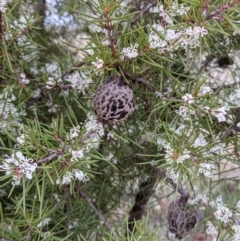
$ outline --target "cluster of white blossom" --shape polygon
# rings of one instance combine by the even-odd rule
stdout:
[[[7,3],[13,1],[11,0],[1,0],[0,3],[0,10],[3,14],[5,12],[7,8],[6,9],[6,5]]]
[[[172,179],[173,182],[177,184],[178,179],[179,175],[180,174],[176,172],[175,169],[173,169],[167,168],[167,170],[166,174],[168,178]]]
[[[178,4],[178,1],[176,0],[172,2],[172,10],[170,10],[166,12],[163,5],[159,5],[155,6],[150,9],[150,12],[154,13],[158,13],[167,23],[172,24],[173,24],[171,17],[174,17],[178,15],[182,16],[187,15],[188,10],[189,12],[190,7],[186,7],[182,4]]]
[[[212,172],[210,171],[215,168],[215,165],[207,163],[202,163],[200,164],[199,173],[203,173],[205,177],[212,178],[213,176]]]
[[[137,44],[132,45],[131,43],[131,46],[126,48],[123,48],[121,57],[119,58],[124,59],[124,57],[131,58],[136,58],[138,55],[138,50],[137,52],[138,44]]]
[[[191,48],[195,48],[200,45],[200,41],[203,36],[208,34],[208,31],[204,27],[196,26],[186,28],[178,29],[174,28],[174,23],[173,18],[176,16],[186,16],[190,8],[178,3],[177,1],[174,1],[172,5],[172,9],[167,11],[164,10],[164,6],[158,4],[157,6],[150,8],[150,12],[154,13],[158,13],[162,22],[167,24],[163,25],[159,23],[155,23],[152,25],[148,25],[150,32],[148,37],[148,41],[152,49],[157,49],[161,53],[169,52],[179,49],[177,48],[182,48],[186,49],[190,47]]]
[[[206,232],[207,234],[212,236],[213,237],[217,237],[218,233],[218,231],[216,227],[211,223],[213,222],[207,221],[206,225],[208,226],[206,230]]]
[[[166,153],[165,157],[166,161],[170,163],[170,164],[175,163],[175,162],[181,164],[179,163],[184,163],[185,160],[190,159],[190,152],[186,149],[185,149],[180,153],[176,153],[172,148],[170,143],[165,140],[161,138],[158,138],[157,141],[158,147],[160,151],[162,148],[162,147],[164,148]]]
[[[101,69],[103,67],[104,63],[104,61],[103,60],[98,58],[97,56],[96,58],[96,62],[92,62],[92,64],[95,68],[96,67],[97,70]]]
[[[230,108],[230,107],[226,105],[227,106],[223,106],[219,108],[216,108],[212,109],[208,106],[202,106],[202,109],[206,112],[211,114],[217,118],[218,120],[218,122],[222,122],[226,121],[226,117],[225,117],[227,113],[228,110],[229,112]]]
[[[174,111],[185,120],[189,120],[189,116],[190,114],[194,115],[196,113],[194,109],[189,106],[191,104],[195,103],[195,99],[192,95],[188,93],[181,97],[183,98],[184,104],[179,107],[179,110]],[[210,114],[214,116],[218,119],[218,122],[222,122],[226,121],[226,117],[227,113],[230,109],[231,108],[227,105],[217,108],[211,108],[208,106],[200,106],[201,110],[205,113]],[[212,93],[212,89],[209,87],[205,86],[204,88],[200,88],[199,96],[209,93],[210,94]]]
[[[43,232],[41,233],[41,237],[44,239],[48,237],[50,237],[51,233],[50,231],[46,231],[48,232]]]
[[[73,221],[71,220],[68,221],[68,229],[70,229],[70,230],[78,226],[79,222],[79,219],[78,218]]]
[[[81,93],[85,94],[85,90],[88,88],[91,83],[93,83],[92,79],[87,76],[82,72],[81,73],[81,77],[80,74],[78,72],[74,72],[74,73],[65,77],[65,80],[70,83],[70,84],[72,88],[77,90],[79,92],[83,92]]]
[[[234,237],[233,241],[239,241],[240,239],[240,225],[234,225],[231,227],[234,232]]]
[[[201,200],[203,204],[207,205],[209,201],[208,195],[207,197],[205,194],[197,194],[197,196],[193,199],[191,200],[193,204],[198,204]]]
[[[26,74],[25,73],[21,73],[19,76],[21,80],[22,83],[25,84],[29,84],[30,82],[30,80],[26,78]]]
[[[72,181],[76,180],[80,181],[85,182],[90,180],[86,173],[83,173],[81,170],[75,169],[74,168],[72,172],[68,172],[61,177],[57,178],[56,183],[58,185],[67,185],[71,183]]]
[[[49,225],[49,223],[51,220],[51,218],[45,218],[44,220],[39,223],[38,222],[37,228],[41,228],[41,227]]]
[[[217,209],[214,213],[214,216],[221,221],[225,223],[228,223],[230,218],[231,218],[233,214],[231,210],[227,207],[224,204],[222,200],[222,197],[220,196],[218,196],[216,200],[217,201],[211,201],[209,204],[213,207]]]
[[[12,185],[19,185],[22,178],[23,177],[25,177],[30,180],[37,167],[37,163],[33,161],[33,159],[25,157],[22,153],[23,152],[18,151],[10,156],[11,157],[7,156],[7,158],[2,162],[4,162],[3,165],[0,165],[0,171],[5,171],[6,173],[6,175],[12,175],[12,179],[13,179]]]
[[[35,20],[33,17],[29,16],[25,15],[27,16],[20,16],[19,20],[15,20],[9,25],[10,29],[7,30],[9,31],[5,31],[4,37],[6,41],[9,41],[13,39],[17,44],[18,46],[22,48],[24,47],[24,51],[20,51],[21,56],[25,61],[29,62],[36,58],[36,53],[38,52],[38,48],[36,44],[34,44],[30,39],[29,41],[28,37],[26,33],[30,27],[28,26],[33,23]]]
[[[0,96],[0,114],[1,118],[0,125],[0,129],[3,134],[5,130],[7,130],[13,133],[14,131],[11,126],[11,124],[18,125],[22,119],[26,114],[24,110],[23,109],[19,109],[11,102],[13,102],[17,99],[16,98],[12,92],[13,90],[14,89],[8,87],[4,89],[3,90],[2,94]]]
[[[113,164],[117,164],[117,160],[113,154],[114,153],[109,153],[109,155],[105,158],[107,159],[113,163]]]

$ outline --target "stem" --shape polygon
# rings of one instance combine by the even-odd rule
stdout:
[[[98,217],[101,222],[109,231],[113,231],[114,228],[113,227],[106,219],[96,208],[89,197],[85,194],[83,190],[79,188],[78,190],[81,196],[88,204],[94,211],[95,213]]]
[[[157,4],[157,1],[153,1],[155,2],[150,3],[145,7],[147,8],[145,8],[132,19],[131,24],[132,25],[136,23],[142,16],[148,12],[151,7]]]

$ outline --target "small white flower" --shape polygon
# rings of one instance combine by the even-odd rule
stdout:
[[[37,167],[37,163],[33,163],[33,159],[30,158],[30,159],[27,158],[19,151],[14,154],[11,155],[11,157],[7,156],[9,158],[5,159],[5,160],[3,165],[0,165],[0,171],[5,171],[7,176],[11,174],[13,180],[12,185],[19,185],[22,177],[24,176],[28,179],[32,179],[32,175],[35,171]]]
[[[62,183],[60,184],[65,185],[70,184],[73,178],[73,174],[69,172],[67,172],[62,178]]]
[[[161,92],[157,91],[155,91],[155,93],[156,97],[161,98],[164,96]]]
[[[138,56],[138,52],[137,50],[138,44],[132,45],[131,43],[131,46],[126,48],[124,48],[123,47],[122,54],[121,58],[123,59],[124,57],[133,58],[137,57]]]
[[[184,94],[186,95],[182,96],[182,100],[183,99],[185,103],[191,104],[195,102],[194,97],[190,94],[186,93],[188,94]]]
[[[26,78],[26,74],[24,73],[22,73],[18,76],[20,76],[21,82],[25,84],[29,84],[30,82],[30,80]]]
[[[51,89],[56,85],[55,81],[53,77],[49,77],[47,82],[46,83],[46,87],[47,89]]]
[[[180,106],[179,110],[176,110],[176,112],[179,116],[183,117],[184,120],[188,120],[189,119],[188,112],[188,107],[186,106]]]
[[[103,42],[102,40],[102,45],[105,46],[109,46],[110,45],[110,41],[108,40],[104,40]]]
[[[199,136],[194,142],[192,146],[195,148],[199,147],[203,147],[209,144],[207,142],[204,137],[205,136]]]
[[[72,139],[79,136],[80,128],[80,126],[75,126],[77,127],[73,127],[70,131],[70,134],[69,139]]]
[[[229,218],[232,217],[232,213],[230,209],[222,205],[220,205],[217,207],[217,211],[214,212],[215,217],[225,223],[228,223],[229,222]]]
[[[203,204],[207,205],[208,203],[208,197],[206,195],[202,194],[197,194],[197,196],[192,200],[193,204],[197,204],[198,202],[202,200]]]
[[[58,194],[54,193],[53,196],[57,202],[58,203],[61,201]]]
[[[212,94],[213,92],[213,90],[208,86],[201,86],[200,88],[199,95]]]
[[[106,158],[111,161],[112,161],[113,164],[117,164],[117,160],[113,154],[111,153],[109,153],[109,154]]]
[[[167,168],[167,177],[173,180],[174,183],[177,183],[179,175],[180,174],[176,173],[175,169],[171,169],[170,171],[170,168]]]
[[[51,232],[47,231],[49,232],[43,232],[41,233],[41,237],[44,239],[50,236],[51,234]]]
[[[47,218],[45,219],[38,224],[37,227],[37,228],[41,228],[43,226],[47,226],[49,223],[51,219],[52,218]]]
[[[232,241],[239,241],[240,239],[240,225],[234,225],[230,228],[232,228],[233,231],[234,229],[234,240]]]
[[[87,76],[82,72],[81,75],[77,72],[74,72],[74,73],[65,77],[65,80],[69,82],[72,88],[72,89],[76,89],[76,90],[85,94],[85,91],[93,81],[92,80],[92,79]]]
[[[76,221],[72,221],[70,220],[68,224],[68,227],[70,230],[78,226],[79,221],[78,217],[77,219],[74,220]]]
[[[97,56],[96,58],[96,62],[92,62],[92,64],[95,68],[96,66],[96,69],[101,69],[103,67],[104,63],[104,61],[103,60],[98,58]]]
[[[214,227],[212,223],[209,221],[208,220],[206,224],[208,227],[206,231],[206,232],[208,235],[217,236],[218,232],[216,228],[217,227]]]
[[[71,162],[75,161],[79,161],[78,160],[83,158],[84,156],[84,151],[81,149],[77,151],[72,150],[71,152],[72,156],[71,158]]]
[[[215,168],[216,167],[212,164],[204,163],[202,163],[200,164],[199,173],[203,173],[205,177],[211,178],[213,177],[213,173],[212,175],[211,170]]]
[[[226,121],[226,119],[225,115],[226,115],[228,110],[230,109],[229,106],[225,106],[215,109],[213,109],[211,113],[216,117],[217,117],[218,121],[221,122]]]
[[[80,181],[81,181],[85,182],[90,180],[88,176],[86,176],[88,175],[84,173],[80,170],[76,169],[73,170],[75,178],[79,180]]]
[[[177,159],[177,163],[183,163],[185,160],[190,158],[189,152],[190,153],[189,151],[185,149],[183,152],[183,155],[180,155]]]

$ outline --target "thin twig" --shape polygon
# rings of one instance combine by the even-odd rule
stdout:
[[[153,1],[153,2],[148,4],[146,7],[147,8],[145,8],[132,19],[131,24],[132,25],[136,23],[142,16],[148,12],[150,8],[157,4],[157,1]]]
[[[82,66],[87,63],[84,62],[81,62],[79,63],[75,66],[70,69],[71,70],[66,71],[63,75],[63,77],[65,77],[73,73],[76,69],[77,68]]]
[[[96,208],[89,197],[87,196],[81,188],[78,188],[78,190],[81,196],[88,204],[95,212],[99,219],[103,224],[109,231],[113,231],[114,228],[113,227],[106,219]]]
[[[39,160],[37,163],[39,164],[40,163],[44,163],[49,161],[53,159],[58,156],[58,153],[55,153],[51,155]]]

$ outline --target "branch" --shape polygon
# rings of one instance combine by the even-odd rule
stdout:
[[[157,1],[153,1],[153,2],[148,4],[145,9],[144,9],[133,18],[131,22],[131,25],[135,24],[142,16],[148,12],[151,7],[157,4]]]
[[[109,231],[113,231],[114,228],[113,227],[106,219],[96,208],[89,197],[84,193],[82,189],[78,188],[78,190],[81,196],[88,204],[95,212],[95,213],[98,217],[99,219],[103,224]]]
[[[87,63],[85,62],[81,62],[79,63],[75,66],[73,66],[70,70],[66,71],[63,75],[63,77],[65,77],[73,73],[76,69],[74,69],[82,66]]]

